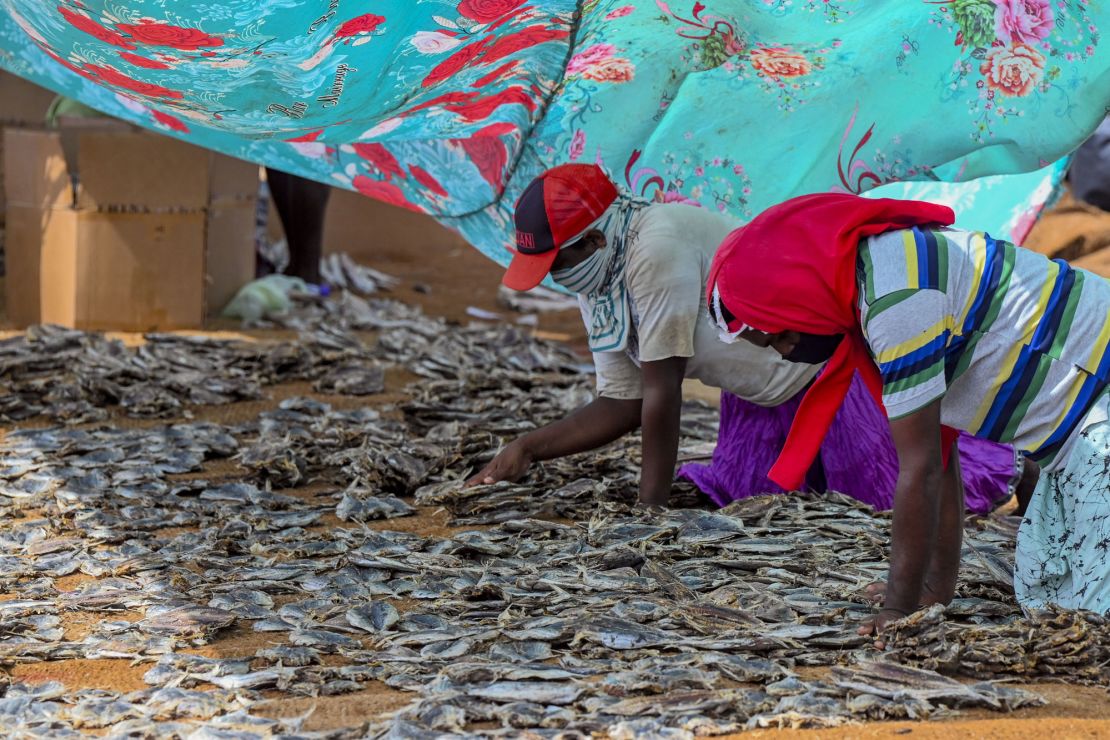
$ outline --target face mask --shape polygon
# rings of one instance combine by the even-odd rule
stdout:
[[[732,332],[725,331],[718,328],[718,336],[719,340],[727,344],[732,344],[739,340],[740,331]]]
[[[587,258],[575,266],[561,270],[551,271],[551,277],[554,282],[576,294],[591,294],[600,288],[604,281],[607,263],[605,249],[597,249]]]
[[[720,297],[719,290],[715,285],[709,306],[711,316],[717,328],[719,340],[727,344],[733,344],[740,338],[740,334],[749,328],[742,324],[734,331],[729,328],[728,321],[734,319],[723,306]]]
[[[786,360],[797,363],[816,364],[822,364],[830,359],[843,339],[844,334],[830,335],[824,335],[805,333],[801,333],[799,341],[788,355],[783,356]]]

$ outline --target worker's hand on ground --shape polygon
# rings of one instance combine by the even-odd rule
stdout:
[[[889,625],[903,618],[907,615],[898,610],[888,609],[882,609],[879,613],[865,620],[858,629],[858,634],[874,637],[874,647],[880,650],[886,649],[887,641],[882,635]]]
[[[512,441],[478,473],[466,482],[466,487],[495,483],[501,481],[515,481],[524,476],[532,462],[532,454],[518,441]]]

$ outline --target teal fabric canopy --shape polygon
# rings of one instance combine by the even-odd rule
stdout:
[[[744,219],[791,195],[828,190],[863,192],[894,181],[966,181],[987,175],[1042,172],[960,186],[913,185],[898,192],[920,198],[940,194],[963,205],[961,223],[1008,236],[1024,228],[1060,179],[1064,158],[1101,121],[1110,95],[1110,53],[1099,40],[1110,11],[1101,0],[721,0],[667,3],[660,0],[407,0],[223,0],[219,3],[176,0],[0,0],[0,66],[100,110],[228,154],[334,184],[437,217],[495,260],[507,262],[513,202],[528,180],[549,166],[568,161],[598,162],[627,191],[663,201],[694,202]]]

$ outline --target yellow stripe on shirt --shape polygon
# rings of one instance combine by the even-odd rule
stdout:
[[[884,364],[911,353],[932,341],[946,330],[951,328],[951,317],[946,316],[927,329],[911,339],[879,352],[876,358],[878,363]]]
[[[907,287],[914,289],[920,288],[919,282],[918,259],[916,241],[913,230],[907,229],[902,232],[903,247],[905,254],[905,264],[907,272]]]
[[[1017,361],[1022,351],[1027,345],[1044,315],[1060,269],[1056,263],[1050,262],[1036,305],[1019,336],[1026,338],[1026,342],[1015,342],[1010,348],[991,384],[991,392],[985,395],[973,419],[972,430],[980,429],[994,402],[995,397],[1002,386],[1012,375]]]

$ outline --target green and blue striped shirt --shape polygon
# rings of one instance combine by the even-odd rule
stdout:
[[[1071,442],[1074,433],[1110,380],[1110,284],[1098,276],[981,233],[952,229],[911,229],[891,231],[860,242],[858,264],[862,331],[882,375],[884,404],[891,419],[911,414],[941,397],[942,423],[984,438],[1013,445],[1050,470]]]

